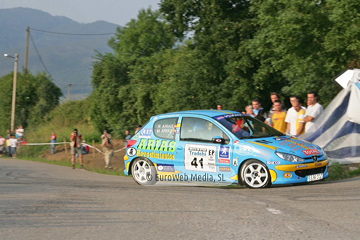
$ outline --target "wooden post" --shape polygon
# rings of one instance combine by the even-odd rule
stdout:
[[[92,156],[95,157],[95,148],[92,148]],[[92,146],[95,147],[95,142],[96,141],[92,140]]]
[[[67,148],[66,139],[64,137],[63,141],[64,143],[64,148],[66,155],[67,153]]]

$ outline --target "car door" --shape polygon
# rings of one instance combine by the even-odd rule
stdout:
[[[199,117],[185,116],[181,118],[181,124],[177,144],[177,149],[175,155],[176,162],[183,165],[183,171],[191,176],[203,177],[207,174],[212,175],[215,181],[219,178],[218,173],[221,172],[226,173],[230,172],[230,165],[232,154],[229,138],[219,126],[216,122],[211,119],[207,119]],[[223,143],[218,143],[211,141],[215,137],[226,139]]]

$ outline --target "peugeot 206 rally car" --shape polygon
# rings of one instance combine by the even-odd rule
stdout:
[[[285,135],[255,118],[245,116],[239,112],[218,110],[195,110],[163,114],[151,117],[148,123],[129,140],[124,158],[125,175],[132,174],[134,180],[141,185],[152,185],[160,181],[226,183],[230,184],[237,183],[243,184],[250,188],[261,188],[268,187],[274,184],[293,184],[313,182],[324,179],[328,176],[328,161],[325,152],[317,145]]]

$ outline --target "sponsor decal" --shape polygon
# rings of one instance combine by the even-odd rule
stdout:
[[[297,165],[296,168],[304,168],[308,167],[308,165]]]
[[[127,149],[126,152],[128,156],[132,157],[136,155],[136,149],[132,147],[131,147]]]
[[[225,118],[239,117],[244,116],[243,114],[239,113],[235,114],[231,114],[222,116]]]
[[[221,146],[220,149],[219,154],[219,158],[229,158],[229,155],[230,147],[226,146]]]
[[[231,172],[231,171],[230,167],[219,167],[219,171],[226,172]]]
[[[219,158],[218,161],[219,163],[230,164],[230,159],[225,159]]]
[[[237,157],[233,159],[233,166],[236,166],[234,167],[238,166],[238,157]]]
[[[307,156],[309,155],[320,154],[320,152],[318,150],[314,149],[309,149],[301,151]]]
[[[150,138],[152,134],[152,129],[150,128],[143,128],[145,129],[141,129],[139,133],[140,137],[143,138]]]
[[[286,138],[275,138],[276,141],[282,141],[286,140]]]
[[[137,147],[137,149],[149,150],[158,151],[171,152],[175,152],[175,150],[176,142],[174,141],[156,139],[141,139]]]
[[[223,117],[222,115],[221,117],[217,117],[216,120],[220,120],[225,118]]]
[[[136,156],[140,157],[151,158],[164,159],[171,160],[175,160],[175,155],[173,154],[151,151],[153,152],[144,152],[139,149],[138,149],[136,153]]]
[[[240,140],[235,140],[234,142],[236,145],[239,141]]]
[[[163,172],[175,172],[175,170],[174,165],[168,164],[158,164],[157,167],[158,171]]]
[[[216,172],[216,146],[206,145],[189,144],[185,144],[185,169],[188,170],[197,171],[212,172]]]
[[[237,154],[242,155],[253,155],[259,152],[252,146],[250,145],[244,145],[238,144],[235,146],[235,150],[234,150]]]
[[[259,141],[254,141],[256,142],[265,144],[269,144],[273,142],[271,142],[266,140],[257,140]]]
[[[283,174],[284,178],[291,178],[292,176],[292,174],[290,173],[285,173]]]
[[[280,164],[280,161],[267,161],[266,164],[271,165],[276,165]]]

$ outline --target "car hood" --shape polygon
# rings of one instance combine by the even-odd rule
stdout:
[[[264,138],[248,139],[244,140],[248,143],[253,144],[274,150],[274,151],[287,153],[296,155],[302,158],[310,157],[313,155],[323,155],[324,153],[322,149],[318,146],[309,142],[292,137],[286,136],[282,136],[280,137],[270,137]]]

